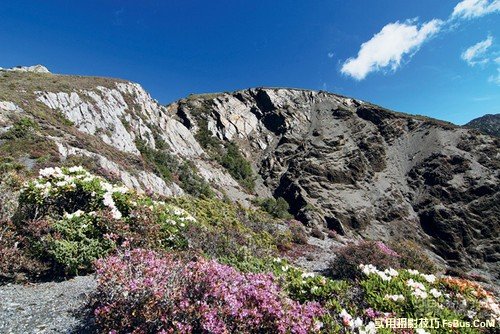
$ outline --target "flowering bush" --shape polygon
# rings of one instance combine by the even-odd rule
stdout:
[[[389,328],[375,328],[375,319],[387,322],[389,318],[437,318],[450,321],[457,320],[466,321],[496,319],[498,322],[499,308],[494,296],[475,283],[465,280],[447,277],[438,277],[432,274],[426,274],[410,269],[379,269],[375,266],[362,264],[358,267],[359,279],[354,281],[333,280],[318,274],[305,272],[280,259],[275,259],[273,271],[280,280],[284,289],[291,298],[302,302],[318,301],[326,311],[320,319],[325,333],[393,333]],[[405,333],[441,333],[446,329],[437,330],[416,328],[407,329]],[[487,332],[488,329],[464,329],[464,333],[474,333]]]
[[[150,251],[137,249],[119,256],[112,256],[97,263],[98,287],[94,305],[97,321],[103,330],[108,331],[143,333],[307,333],[319,331],[320,323],[314,320],[324,312],[319,304],[312,302],[301,304],[284,296],[281,289],[271,274],[243,274],[228,266],[202,259],[185,263],[168,255],[162,256]]]
[[[331,263],[330,268],[332,275],[337,278],[343,278],[352,279],[360,276],[359,265],[365,263],[369,263],[383,269],[394,268],[400,268],[400,257],[397,253],[381,242],[369,241],[362,241],[357,243],[349,245],[339,249],[334,260]]]
[[[436,265],[426,253],[424,249],[418,244],[415,241],[403,239],[390,243],[390,248],[396,252],[400,257],[400,263],[402,268],[409,268],[418,270],[422,272],[437,272],[438,270]]]
[[[366,297],[365,301],[372,311],[372,317],[385,317],[390,316],[404,318],[435,318],[439,319],[469,321],[476,319],[483,321],[487,319],[498,319],[500,313],[497,304],[492,296],[478,285],[468,281],[443,277],[437,277],[432,274],[424,274],[412,269],[399,271],[391,269],[379,270],[374,265],[361,265],[360,268],[365,277],[361,280],[360,285],[363,289]],[[478,333],[485,329],[473,328],[463,329],[463,333]],[[445,329],[427,330],[432,333],[442,333],[438,330],[445,330]]]
[[[20,198],[20,213],[17,224],[19,233],[28,238],[27,245],[36,256],[51,263],[55,272],[63,272],[67,274],[75,274],[92,270],[93,261],[107,255],[118,247],[147,247],[155,249],[182,248],[186,246],[186,241],[182,233],[187,224],[194,223],[195,219],[184,210],[169,204],[138,195],[124,187],[113,185],[101,178],[91,174],[81,167],[57,168],[41,169],[39,178],[27,183],[22,190]]]
[[[43,259],[58,271],[67,274],[90,271],[94,260],[106,255],[120,247],[130,248],[139,247],[151,249],[190,249],[200,251],[208,256],[236,266],[245,271],[264,271],[267,263],[265,259],[276,254],[277,250],[290,242],[289,234],[275,227],[274,221],[267,215],[216,199],[170,198],[168,203],[137,194],[125,187],[112,184],[100,177],[93,175],[80,166],[42,169],[38,178],[25,184],[19,198],[19,211],[16,217],[17,232],[29,239],[24,245],[39,259]],[[190,216],[187,210],[197,217]]]
[[[57,267],[61,267],[61,270],[69,274],[76,274],[80,272],[90,271],[93,261],[108,254],[116,245],[113,239],[104,237],[110,227],[106,223],[107,217],[95,214],[95,212],[85,213],[79,210],[72,214],[66,214],[62,219],[49,221],[50,227],[50,233],[39,239],[35,239],[32,247],[38,248],[40,253],[51,259]]]
[[[102,179],[89,173],[80,166],[65,168],[48,168],[40,170],[38,179],[28,182],[22,190],[19,200],[21,209],[28,218],[34,219],[49,214],[55,214],[61,216],[67,213],[71,213],[81,210],[85,212],[89,212],[101,209],[108,208],[115,219],[120,219],[123,214],[118,208],[126,209],[126,205],[122,203],[125,199],[125,196],[118,196],[129,193],[129,189],[122,187],[114,186]]]

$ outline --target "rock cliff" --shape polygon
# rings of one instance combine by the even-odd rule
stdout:
[[[246,206],[256,197],[282,197],[289,203],[291,213],[307,226],[323,226],[349,238],[366,238],[387,240],[414,239],[450,266],[480,273],[498,280],[500,253],[499,231],[500,227],[499,140],[441,121],[393,112],[366,102],[325,92],[275,88],[258,88],[228,93],[193,95],[166,106],[160,105],[138,84],[112,79],[55,75],[42,72],[0,71],[0,137],[0,149],[10,164],[17,163],[30,171],[57,162],[92,161],[95,172],[121,180],[128,187],[169,196],[193,192],[192,182],[205,183],[216,196],[225,196]],[[219,156],[228,151],[228,145],[234,145],[253,168],[252,188]],[[24,118],[37,123],[35,139],[14,149],[14,140],[10,134]]]
[[[467,128],[476,129],[482,132],[493,136],[500,137],[500,114],[488,114],[472,120],[463,126]]]

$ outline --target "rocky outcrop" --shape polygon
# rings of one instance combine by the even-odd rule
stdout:
[[[45,66],[41,65],[35,65],[33,66],[18,66],[11,68],[6,69],[0,67],[0,71],[5,71],[24,72],[43,73],[50,73],[48,69]]]
[[[1,134],[9,130],[13,124],[12,119],[14,115],[18,115],[24,113],[24,111],[18,106],[12,102],[8,101],[0,101],[0,134]]]
[[[395,113],[364,102],[328,93],[286,89],[252,89],[228,94],[191,96],[177,104],[177,114],[193,132],[204,123],[214,136],[222,140],[237,141],[261,178],[266,190],[287,200],[294,215],[306,225],[323,225],[343,235],[387,240],[405,238],[418,240],[451,265],[498,275],[500,198],[498,159],[500,155],[498,140],[487,136],[478,135],[445,122]],[[470,147],[465,144],[472,140],[478,142]]]
[[[118,178],[126,185],[139,191],[148,191],[167,196],[184,194],[179,181],[174,175],[173,180],[164,180],[161,175],[154,174],[148,161],[144,160],[138,147],[139,143],[154,150],[162,151],[178,160],[180,165],[187,160],[191,165],[194,172],[213,186],[215,192],[221,196],[225,194],[245,205],[249,205],[250,194],[220,165],[210,160],[194,136],[195,132],[191,131],[179,120],[172,107],[162,106],[156,101],[138,84],[113,79],[51,75],[47,77],[37,73],[28,73],[21,71],[16,71],[5,78],[8,96],[12,93],[15,97],[14,101],[0,101],[0,131],[7,131],[18,118],[13,115],[24,110],[17,105],[26,105],[27,116],[34,117],[44,125],[40,130],[51,132],[46,140],[51,140],[57,148],[61,161],[77,156],[89,158],[97,164],[107,173]],[[8,89],[17,89],[13,83],[9,85],[9,80],[15,82],[27,74],[32,82],[36,82],[36,90],[29,91],[27,86],[9,93]],[[60,124],[55,124],[54,120],[61,119],[65,120]]]
[[[500,137],[500,114],[488,114],[472,120],[463,126],[464,127],[477,130],[483,133],[498,137]]]
[[[387,240],[414,239],[450,265],[498,278],[500,197],[499,180],[500,155],[498,139],[443,122],[426,118],[396,113],[362,101],[330,93],[295,89],[256,88],[230,93],[193,95],[164,107],[150,97],[138,84],[112,79],[59,76],[20,72],[12,74],[1,84],[16,90],[0,99],[0,125],[6,129],[13,124],[14,114],[24,113],[41,123],[40,129],[54,145],[61,161],[77,156],[91,159],[126,185],[139,191],[150,191],[167,196],[183,194],[182,184],[176,176],[168,181],[150,165],[143,152],[144,147],[169,154],[181,162],[188,162],[198,176],[206,180],[218,196],[226,196],[247,205],[253,197],[282,197],[289,203],[291,213],[305,225],[326,227],[350,238],[367,238]],[[199,133],[205,133],[217,145],[235,143],[253,167],[256,187],[253,193],[243,188],[200,139]],[[37,89],[9,85],[10,76],[31,75]]]

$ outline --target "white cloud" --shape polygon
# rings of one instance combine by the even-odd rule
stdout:
[[[407,55],[412,56],[424,42],[437,33],[440,29],[443,21],[435,19],[424,24],[419,28],[417,24],[413,23],[417,20],[410,20],[403,23],[397,22],[388,24],[384,27],[368,41],[362,44],[356,58],[349,58],[342,65],[341,72],[352,77],[357,80],[362,80],[371,72],[389,68],[393,71],[400,67],[403,56]]]
[[[452,14],[452,18],[459,18],[470,19],[480,17],[490,13],[500,11],[500,0],[463,0],[455,6]]]
[[[489,36],[484,40],[479,42],[473,45],[467,49],[461,54],[461,58],[465,61],[471,66],[478,64],[484,64],[490,60],[486,56],[486,52],[493,42],[493,36]]]

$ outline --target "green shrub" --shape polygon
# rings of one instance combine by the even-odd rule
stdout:
[[[220,158],[220,164],[227,169],[231,176],[232,176],[244,187],[248,190],[253,192],[255,187],[255,182],[253,172],[251,165],[244,157],[241,153],[238,147],[235,143],[231,142],[226,145],[226,151],[224,155]]]
[[[491,318],[493,310],[499,307],[488,300],[488,294],[481,287],[465,280],[451,279],[446,277],[440,278],[430,274],[423,274],[416,270],[381,271],[374,267],[362,267],[363,274],[360,285],[364,292],[364,301],[370,308],[370,312],[378,316],[385,312],[389,312],[403,318],[422,318],[439,319],[442,323],[446,320],[449,324],[453,321],[471,321],[471,319],[486,319]],[[456,329],[442,327],[438,329],[428,329],[429,333],[455,333]],[[461,327],[459,333],[485,333],[483,329],[477,328]],[[467,292],[454,290],[467,285],[470,289],[471,294],[467,297]]]
[[[147,145],[145,141],[141,140],[137,140],[136,145],[141,154],[145,160],[153,165],[156,171],[167,183],[172,181],[172,174],[176,171],[178,167],[178,163],[177,158],[165,152],[152,148]]]
[[[255,185],[255,179],[251,165],[242,154],[236,143],[232,142],[226,143],[213,136],[208,127],[207,121],[203,119],[198,119],[198,130],[195,137],[200,144],[209,155],[226,169],[232,177],[236,179],[243,187],[252,192],[254,191]]]
[[[118,247],[146,247],[152,249],[183,249],[188,245],[181,232],[187,225],[195,221],[188,213],[181,209],[168,204],[137,195],[126,188],[110,184],[103,179],[92,175],[79,166],[68,168],[48,168],[40,171],[40,177],[30,182],[23,188],[19,199],[20,203],[16,226],[18,233],[27,239],[26,246],[35,257],[43,261],[50,263],[56,273],[72,274],[91,271],[93,261],[106,255]]]
[[[186,161],[178,167],[178,174],[179,180],[181,184],[182,189],[186,191],[189,194],[196,197],[204,196],[205,197],[213,197],[215,194],[210,186],[203,177],[199,176],[195,171],[195,167],[190,163]]]
[[[151,163],[158,174],[169,184],[175,177],[179,181],[181,188],[189,194],[195,196],[200,196],[213,197],[214,193],[205,179],[197,174],[195,166],[191,163],[186,161],[182,162],[176,157],[161,149],[167,148],[167,144],[159,136],[155,139],[158,149],[149,148],[144,141],[138,140],[136,144],[143,157],[147,162]]]
[[[223,145],[221,141],[214,136],[212,134],[208,127],[207,121],[201,118],[198,122],[198,130],[195,136],[196,140],[201,146],[201,147],[205,149],[210,156],[217,157],[222,155],[223,151],[222,152]]]
[[[438,269],[435,263],[428,257],[423,249],[415,242],[411,240],[399,240],[390,244],[391,248],[400,255],[400,259],[401,267],[410,269],[414,269],[418,270],[422,272],[436,272]]]
[[[282,231],[268,215],[244,208],[236,204],[213,198],[201,198],[178,197],[170,198],[169,202],[191,213],[199,224],[187,228],[185,239],[189,241],[190,248],[200,250],[209,257],[219,259],[232,259],[252,256],[256,258],[265,258],[275,255],[279,248],[285,248],[290,239],[287,231]]]
[[[291,218],[291,214],[288,212],[289,208],[289,204],[281,196],[276,199],[272,197],[261,199],[257,199],[253,202],[260,207],[265,211],[270,214],[274,217],[284,219]]]
[[[371,264],[383,269],[394,268],[400,268],[400,256],[395,252],[390,249],[384,244],[380,242],[370,241],[361,241],[339,248],[336,253],[336,256],[330,265],[330,269],[332,276],[336,278],[351,279],[356,278],[360,276],[359,265],[364,264]]]
[[[23,169],[24,169],[24,165],[21,164],[11,157],[6,156],[8,157],[0,157],[0,175],[7,173],[11,171],[19,171]]]
[[[290,220],[288,223],[289,228],[292,236],[292,241],[297,244],[302,244],[304,245],[308,243],[308,238],[304,226],[300,221],[294,220]]]
[[[38,124],[33,120],[27,117],[23,117],[13,124],[13,125],[8,131],[1,135],[1,139],[13,139],[26,138],[32,135],[35,130],[38,129]]]
[[[49,223],[51,231],[45,238],[39,239],[33,247],[38,248],[43,257],[48,256],[65,273],[71,275],[90,271],[95,260],[105,256],[116,247],[115,241],[111,237],[107,237],[111,227],[107,220],[94,214],[81,212],[81,214],[77,213]]]

